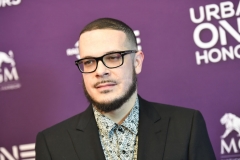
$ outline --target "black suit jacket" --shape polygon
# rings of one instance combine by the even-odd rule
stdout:
[[[138,137],[139,135],[138,148],[138,160],[216,160],[209,138],[204,120],[200,112],[195,110],[148,102],[139,97],[140,111],[139,126]],[[36,160],[104,160],[105,158],[102,148],[96,123],[91,105],[85,111],[75,116],[56,125],[41,132],[37,135],[36,148]]]

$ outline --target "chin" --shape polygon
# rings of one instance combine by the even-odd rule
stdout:
[[[102,93],[98,96],[91,96],[96,102],[101,103],[108,103],[113,101],[118,98],[118,96],[114,96],[111,92],[106,92],[108,93]]]

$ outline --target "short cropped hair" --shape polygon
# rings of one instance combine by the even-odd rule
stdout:
[[[110,29],[122,31],[125,33],[129,43],[130,43],[130,45],[137,49],[137,46],[136,37],[133,30],[128,25],[121,21],[116,19],[110,18],[101,18],[93,21],[86,25],[80,33],[80,36],[85,32],[94,30],[99,29]]]

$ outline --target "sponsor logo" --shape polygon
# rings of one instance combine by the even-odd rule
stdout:
[[[142,47],[140,43],[141,43],[141,38],[139,37],[140,35],[140,31],[138,30],[134,30],[134,33],[136,37],[137,46],[138,50],[142,50]]]
[[[21,0],[0,0],[0,7],[13,6],[19,5],[21,2]]]
[[[35,160],[35,143],[32,143],[30,144],[15,145],[13,146],[12,147],[11,151],[6,149],[5,147],[0,147],[0,160]]]
[[[15,63],[13,51],[12,52],[11,50],[7,53],[0,51],[0,91],[6,90],[10,90],[17,89],[21,87],[21,85],[19,81],[19,77],[16,66],[16,61]]]
[[[70,48],[66,50],[67,57],[68,56],[76,56],[77,59],[80,59],[79,51],[78,46],[79,48],[79,44],[78,41],[77,41],[74,46],[74,48]]]
[[[190,18],[193,23],[197,25],[193,33],[193,39],[198,49],[195,53],[197,65],[212,63],[216,63],[229,60],[240,59],[240,46],[239,44],[235,46],[228,45],[229,41],[229,37],[231,37],[240,44],[240,1],[239,4],[234,6],[234,3],[230,1],[226,1],[218,4],[209,4],[204,6],[200,6],[198,9],[190,8]],[[234,27],[226,20],[230,18],[236,23],[238,27]],[[216,48],[216,45],[221,47]],[[210,36],[210,41],[209,39]]]
[[[220,120],[220,123],[225,126],[225,130],[223,134],[221,136],[221,160],[240,160],[240,122],[240,118],[235,115],[231,113],[225,113]]]
[[[79,48],[78,50],[79,45],[78,41],[74,44],[74,48],[70,48],[66,50],[67,57],[68,56],[76,56],[77,59],[80,59]],[[138,46],[137,45],[138,49],[138,50],[142,50],[142,46],[140,45],[141,41],[141,38],[139,37],[140,35],[140,31],[138,30],[134,30],[134,33],[136,37],[136,39]]]
[[[223,135],[222,134],[221,138],[226,138],[232,131],[236,131],[238,134],[239,137],[240,135],[240,118],[235,115],[231,113],[226,113],[221,119],[220,121],[223,126],[224,124],[226,129]]]

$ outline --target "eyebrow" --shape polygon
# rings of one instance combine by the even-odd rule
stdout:
[[[109,51],[104,54],[103,55],[98,57],[88,56],[83,57],[80,59],[91,58],[96,58],[103,57],[101,56],[111,53],[124,51],[122,50],[112,50],[114,51]]]

